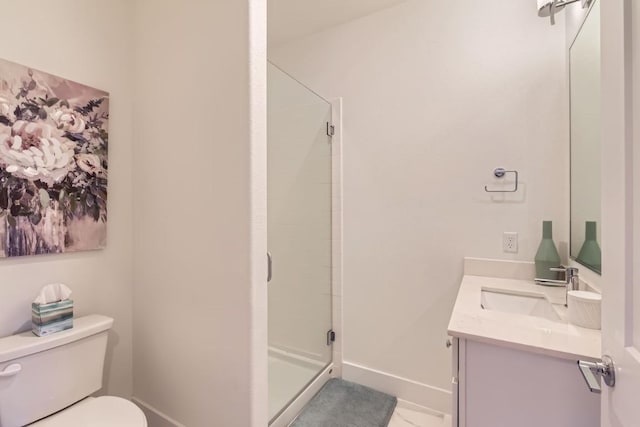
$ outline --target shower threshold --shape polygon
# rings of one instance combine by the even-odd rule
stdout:
[[[312,385],[321,380],[320,388],[329,378],[329,373],[332,364],[326,365],[319,361],[276,350],[270,349],[268,361],[269,365],[269,417],[272,421],[270,427],[286,426],[318,390],[313,391]]]

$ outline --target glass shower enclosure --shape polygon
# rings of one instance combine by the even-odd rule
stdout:
[[[268,244],[271,265],[268,286],[269,397],[269,414],[271,421],[277,418],[288,406],[332,361],[332,347],[327,336],[332,327],[331,286],[332,258],[331,243],[331,139],[326,129],[331,120],[331,104],[269,62],[268,67],[268,169],[267,173],[268,227]]]

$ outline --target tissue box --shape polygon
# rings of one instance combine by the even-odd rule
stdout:
[[[57,302],[46,304],[32,304],[32,330],[35,335],[39,336],[43,336],[73,328],[73,301],[69,299]]]

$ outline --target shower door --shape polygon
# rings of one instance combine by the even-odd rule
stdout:
[[[269,303],[269,417],[273,420],[295,399],[332,360],[331,346],[326,337],[332,326],[331,283],[331,140],[326,129],[331,119],[331,105],[326,101],[273,65],[268,64],[268,246],[271,258],[271,278],[268,284]]]

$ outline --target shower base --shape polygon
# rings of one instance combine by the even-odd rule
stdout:
[[[318,390],[312,391],[311,396],[306,396],[310,390],[310,385],[319,381],[323,383],[329,379],[328,375],[322,375],[332,367],[326,365],[321,362],[277,350],[270,349],[268,361],[269,365],[269,418],[273,420],[278,415],[277,420],[270,425],[275,426],[279,425],[283,418],[290,418],[291,411],[296,405],[291,402],[299,403],[301,399],[308,401]],[[288,407],[283,414],[278,414]]]

